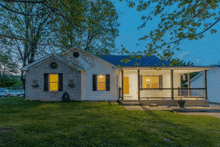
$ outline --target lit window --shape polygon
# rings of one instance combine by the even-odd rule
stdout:
[[[143,80],[143,88],[159,88],[159,76],[144,76],[142,80]]]
[[[58,91],[58,74],[50,74],[49,77],[49,83],[50,91]]]
[[[98,85],[98,90],[105,90],[105,75],[98,75],[98,81],[97,79]]]

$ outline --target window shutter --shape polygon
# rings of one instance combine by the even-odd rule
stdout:
[[[159,88],[163,88],[163,75],[159,75]]]
[[[48,73],[44,73],[44,91],[48,91]]]
[[[141,83],[143,83],[142,79],[142,75],[140,75],[140,88],[143,88],[143,84]]]
[[[97,91],[97,75],[93,75],[93,91]]]
[[[63,73],[59,73],[58,76],[58,91],[63,91]]]
[[[110,91],[110,74],[106,74],[106,91]]]

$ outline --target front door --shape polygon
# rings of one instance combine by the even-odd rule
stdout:
[[[124,77],[123,78],[123,93],[125,94],[129,94],[129,78],[130,77],[126,76]]]

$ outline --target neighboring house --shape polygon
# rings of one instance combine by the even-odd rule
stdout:
[[[129,58],[129,56],[123,55],[105,55],[101,58],[84,51],[75,48],[60,55],[51,54],[22,68],[21,70],[26,72],[25,100],[61,101],[64,94],[68,93],[69,99],[79,101],[83,100],[88,101],[119,101],[122,103],[133,101],[148,105],[155,102],[158,105],[166,105],[173,106],[178,105],[178,100],[185,100],[187,105],[207,106],[207,101],[206,96],[181,95],[181,93],[180,82],[181,75],[188,73],[208,70],[211,67],[170,67],[168,61],[160,61],[160,59],[155,56],[145,57],[141,57],[141,60],[136,60],[136,58],[132,58],[127,64],[119,61],[125,58]],[[156,71],[153,67],[157,64],[157,68],[162,68]],[[139,66],[135,65],[137,61],[140,65]],[[121,65],[120,67],[116,65]]]
[[[210,102],[215,102],[220,103],[220,65],[214,65],[211,69],[207,71],[207,98],[208,98]],[[200,72],[199,74],[190,80],[190,83],[191,87],[195,87],[202,88],[201,85],[203,85],[204,79],[202,73]],[[200,94],[199,92],[195,93],[199,95],[203,94],[203,91],[200,91]]]

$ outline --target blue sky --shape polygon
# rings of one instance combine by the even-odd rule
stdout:
[[[120,31],[119,36],[116,40],[116,48],[121,48],[122,44],[127,50],[132,51],[145,50],[144,46],[146,45],[143,41],[141,46],[136,46],[137,43],[141,43],[137,40],[141,37],[142,37],[147,34],[152,29],[157,26],[157,25],[156,21],[148,22],[145,28],[138,30],[137,29],[138,26],[141,25],[141,16],[147,12],[139,12],[134,8],[128,8],[128,7],[125,1],[121,2],[119,0],[115,0],[114,2],[115,6],[118,11],[122,11],[124,14],[119,16],[119,21],[120,25],[119,30]],[[214,64],[220,64],[220,35],[218,32],[214,34],[209,33],[209,31],[205,33],[205,37],[203,39],[195,41],[184,40],[181,44],[180,46],[181,50],[176,52],[174,56],[182,60],[183,59],[188,62],[189,61],[194,63],[194,65],[203,66],[208,66]],[[220,27],[220,23],[217,23],[212,29],[216,29]]]

